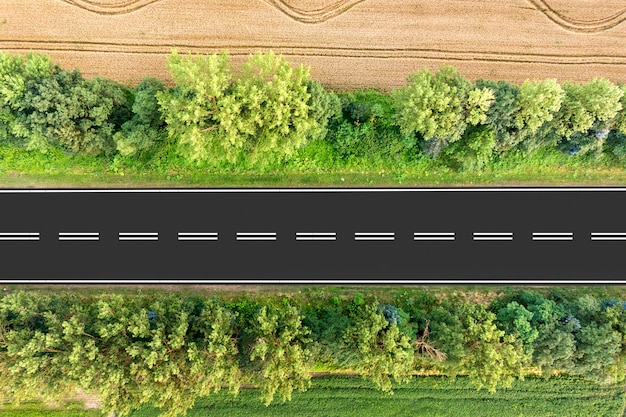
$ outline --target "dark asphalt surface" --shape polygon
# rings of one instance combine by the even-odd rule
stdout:
[[[207,282],[270,280],[313,282],[318,280],[396,282],[426,282],[452,280],[475,282],[512,280],[521,283],[542,280],[626,282],[626,189],[501,189],[319,190],[146,190],[138,191],[106,190],[0,190],[0,282],[23,280],[201,280]],[[73,236],[92,239],[70,240],[73,233],[84,233]],[[212,240],[187,240],[204,236]],[[257,234],[265,240],[249,240]]]

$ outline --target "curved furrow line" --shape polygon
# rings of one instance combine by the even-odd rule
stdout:
[[[342,14],[357,4],[366,0],[341,0],[327,3],[321,7],[314,6],[310,8],[299,8],[291,5],[288,1],[280,0],[263,0],[275,7],[294,20],[303,23],[321,23],[339,15]]]
[[[324,2],[304,8],[294,6],[287,0],[263,0],[297,22],[310,24],[321,23],[344,13],[351,8],[366,0],[337,0]],[[545,0],[528,0],[534,7],[552,21],[566,30],[582,33],[594,33],[608,30],[626,21],[626,8],[610,16],[600,19],[588,21],[571,18],[557,11]],[[106,15],[125,14],[135,11],[160,0],[60,0],[77,7],[96,13]]]
[[[614,27],[626,21],[626,8],[610,16],[600,19],[587,21],[585,20],[574,19],[560,13],[553,8],[544,0],[528,0],[530,3],[552,21],[567,30],[582,33],[595,33],[605,31]]]
[[[152,3],[159,1],[159,0],[121,0],[116,1],[92,0],[61,0],[67,3],[82,9],[99,14],[106,15],[126,14],[140,9]]]

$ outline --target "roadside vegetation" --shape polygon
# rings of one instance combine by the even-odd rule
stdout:
[[[587,415],[609,415],[624,402],[621,386],[626,376],[626,301],[618,293],[590,288],[585,291],[510,289],[498,292],[440,292],[414,288],[391,293],[312,291],[277,294],[266,293],[251,297],[242,294],[206,295],[196,292],[147,292],[97,293],[74,291],[15,291],[0,297],[0,381],[3,399],[14,405],[43,398],[59,402],[74,397],[78,389],[101,400],[102,412],[125,416],[145,406],[156,407],[162,416],[179,416],[200,404],[216,401],[224,407],[229,403],[249,402],[253,392],[258,408],[311,396],[311,401],[317,401],[312,372],[357,375],[361,378],[321,380],[320,384],[344,384],[346,391],[329,390],[337,395],[362,395],[364,387],[385,394],[418,392],[416,387],[441,386],[449,390],[463,390],[475,407],[491,398],[533,398],[544,377],[545,393],[570,391],[562,406],[573,408],[577,393],[592,398],[599,395],[608,397],[593,403],[609,407]],[[422,381],[421,375],[435,375],[447,377]],[[538,401],[553,402],[553,397],[542,395]],[[579,389],[562,388],[569,384],[578,384]],[[448,383],[459,376],[460,386]]]
[[[174,84],[169,86],[148,77],[132,88],[103,78],[85,79],[76,71],[64,70],[42,54],[14,55],[0,54],[0,179],[5,186],[52,185],[111,186],[311,186],[525,184],[623,184],[626,179],[626,86],[597,78],[581,84],[551,80],[529,80],[520,85],[494,80],[467,81],[454,67],[446,66],[434,73],[426,69],[410,75],[405,86],[389,92],[367,91],[331,92],[311,78],[308,67],[295,67],[272,52],[252,54],[243,66],[235,69],[226,53],[204,56],[172,54],[167,62]]]

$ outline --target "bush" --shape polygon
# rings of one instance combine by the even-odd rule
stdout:
[[[494,149],[497,152],[504,152],[518,145],[524,139],[524,133],[520,131],[515,117],[519,113],[520,105],[518,98],[520,87],[514,84],[504,81],[479,80],[475,83],[477,88],[487,88],[494,92],[495,99],[486,113],[487,118],[486,123],[494,132],[496,142]]]
[[[330,125],[330,131],[327,139],[335,149],[338,155],[346,164],[351,165],[361,161],[370,165],[382,165],[395,164],[412,159],[411,151],[415,145],[414,141],[404,141],[399,129],[394,122],[394,114],[393,101],[389,95],[372,90],[344,93],[340,96],[342,104],[342,118],[335,118]]]
[[[46,55],[29,53],[25,56],[0,53],[0,138],[11,143],[15,146],[24,146],[24,142],[28,137],[28,128],[16,119],[19,112],[23,110],[24,99],[26,92],[26,85],[41,82],[45,79],[51,77],[53,70],[59,70]]]
[[[453,143],[444,149],[443,159],[451,166],[463,170],[479,170],[492,160],[496,143],[495,135],[489,126],[481,126],[476,128],[470,128],[459,141]]]
[[[135,155],[143,151],[149,150],[159,136],[160,131],[164,126],[164,124],[157,100],[157,93],[165,89],[164,85],[158,80],[151,78],[144,78],[137,86],[134,90],[134,95],[132,105],[132,118],[121,125],[121,130],[115,134],[114,138],[118,152],[124,156]]]

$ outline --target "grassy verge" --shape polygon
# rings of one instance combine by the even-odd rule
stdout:
[[[373,389],[372,385],[357,377],[335,377],[313,378],[312,386],[307,393],[295,393],[290,401],[283,403],[279,402],[266,407],[259,401],[259,392],[254,389],[245,389],[236,397],[224,391],[206,398],[199,399],[193,409],[188,412],[187,417],[209,417],[214,416],[245,417],[253,415],[257,417],[270,416],[276,417],[319,416],[365,417],[394,416],[424,416],[433,417],[472,416],[497,417],[520,416],[617,417],[623,414],[625,396],[624,388],[619,386],[602,386],[576,379],[555,377],[549,380],[530,378],[515,382],[511,389],[501,390],[494,394],[476,390],[466,378],[460,377],[455,380],[443,377],[415,377],[410,383],[395,387],[393,395],[386,395]],[[65,409],[49,409],[40,404],[30,403],[17,407],[6,405],[0,406],[0,416],[23,417],[99,417],[99,410],[77,410],[78,404],[73,404]],[[132,413],[130,417],[158,417],[159,409],[148,406]]]
[[[495,161],[480,171],[459,172],[431,160],[423,160],[418,164],[407,166],[397,166],[391,163],[372,163],[364,160],[323,168],[302,167],[295,163],[264,172],[242,169],[221,169],[189,166],[170,161],[159,167],[147,164],[122,162],[105,158],[81,156],[72,157],[57,149],[45,154],[36,151],[32,152],[0,145],[0,187],[21,188],[92,188],[130,188],[237,187],[245,188],[264,187],[417,187],[440,186],[556,186],[586,185],[613,186],[626,184],[626,167],[610,161],[600,162],[568,157],[556,151],[548,151],[529,157],[512,154]]]
[[[575,379],[555,378],[547,381],[533,378],[515,382],[511,389],[501,390],[494,394],[475,390],[464,377],[453,380],[441,377],[425,377],[415,378],[408,384],[394,388],[394,395],[386,395],[373,390],[371,386],[359,378],[332,377],[315,379],[309,391],[303,394],[296,393],[290,402],[273,404],[268,407],[263,406],[258,398],[259,394],[256,390],[243,390],[237,398],[227,393],[220,393],[198,401],[193,409],[188,412],[188,417],[231,416],[272,416],[276,417],[317,416],[367,417],[392,416],[427,416],[431,417],[482,416],[506,417],[511,416],[598,416],[621,416],[624,400],[624,389],[617,386],[603,387]],[[133,413],[132,417],[156,417],[159,411],[151,407],[146,407]]]
[[[88,410],[84,409],[84,404],[75,402],[59,407],[51,408],[41,403],[30,402],[16,406],[9,404],[4,404],[0,405],[0,417],[101,417],[100,411],[96,409],[92,409]]]
[[[333,297],[352,297],[357,293],[376,296],[381,302],[395,303],[399,300],[414,298],[418,299],[428,293],[438,298],[457,297],[462,300],[487,304],[495,299],[520,290],[527,289],[547,295],[551,294],[571,299],[590,294],[600,299],[626,299],[626,286],[581,286],[577,285],[567,286],[537,286],[445,285],[435,286],[405,285],[385,286],[381,285],[357,286],[299,285],[223,285],[199,284],[187,285],[183,284],[141,285],[115,284],[111,285],[39,284],[4,284],[0,288],[4,294],[16,291],[34,291],[51,294],[66,292],[86,295],[109,294],[115,293],[124,295],[141,294],[147,295],[165,292],[175,292],[185,296],[195,294],[209,297],[216,296],[223,300],[236,300],[243,299],[260,301],[285,297],[301,305],[325,303]]]

